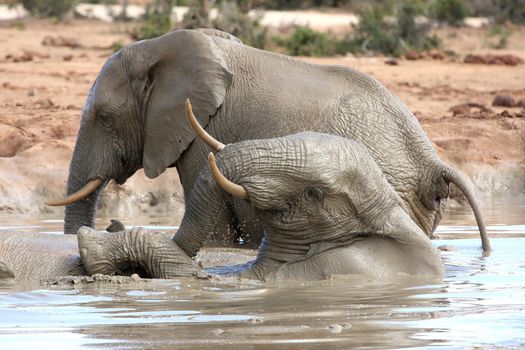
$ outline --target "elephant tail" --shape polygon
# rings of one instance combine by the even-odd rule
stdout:
[[[487,234],[483,216],[479,206],[479,203],[476,197],[472,188],[466,180],[464,175],[463,175],[456,170],[446,165],[444,170],[443,175],[444,180],[448,183],[452,183],[457,186],[460,190],[465,196],[471,207],[475,216],[478,226],[480,234],[482,244],[482,248],[485,253],[491,251],[490,242]]]

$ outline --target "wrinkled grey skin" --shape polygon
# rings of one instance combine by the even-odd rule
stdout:
[[[218,154],[218,166],[228,179],[244,187],[249,197],[243,200],[252,210],[265,232],[256,260],[238,272],[238,276],[263,280],[284,279],[307,280],[322,279],[335,274],[358,274],[379,279],[389,277],[394,278],[400,274],[441,277],[443,273],[441,259],[425,234],[411,219],[402,200],[389,184],[363,144],[333,135],[307,132],[280,138],[245,141],[229,145]],[[122,266],[140,266],[154,277],[169,278],[198,274],[199,270],[191,261],[213,230],[217,214],[233,200],[214,180],[206,165],[198,177],[189,195],[185,214],[181,226],[172,240],[160,235],[126,231],[111,235],[100,233],[84,226],[78,233],[80,252],[87,271],[91,274],[99,273],[112,274]]]
[[[403,201],[410,216],[428,237],[432,235],[442,216],[445,200],[449,195],[449,183],[454,183],[463,191],[475,212],[485,249],[490,249],[482,217],[473,193],[463,176],[440,160],[415,117],[404,104],[380,83],[367,75],[349,68],[309,64],[289,57],[248,47],[226,33],[210,30],[179,30],[154,39],[141,41],[120,50],[107,61],[93,85],[86,102],[68,179],[68,194],[74,193],[95,177],[124,183],[137,169],[144,168],[147,177],[155,178],[171,166],[176,166],[187,198],[208,151],[202,141],[196,140],[184,114],[184,102],[187,97],[192,101],[196,116],[209,133],[226,144],[244,140],[273,138],[308,130],[337,135],[363,142],[388,181]],[[260,242],[262,231],[249,207],[241,201],[234,201],[220,212],[214,229],[218,234],[214,238],[235,244],[240,236],[254,247]],[[76,233],[81,226],[93,227],[97,200],[103,186],[83,201],[66,206],[65,233]]]
[[[81,262],[78,250],[78,243],[74,236],[16,232],[2,232],[0,235],[0,281],[35,281],[68,275],[81,275],[86,273]]]

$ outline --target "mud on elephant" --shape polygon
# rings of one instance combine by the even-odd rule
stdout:
[[[187,199],[204,162],[207,150],[203,142],[195,139],[185,119],[183,111],[184,98],[189,97],[197,107],[196,112],[207,131],[227,143],[279,137],[305,131],[312,131],[337,135],[363,143],[391,186],[402,200],[411,218],[427,236],[432,236],[442,216],[445,201],[449,194],[449,184],[455,184],[465,195],[474,211],[480,231],[484,250],[490,249],[481,212],[472,190],[462,175],[441,161],[415,117],[404,104],[380,83],[364,73],[345,67],[310,64],[282,55],[259,50],[245,45],[229,34],[212,30],[179,30],[160,37],[135,43],[114,54],[102,68],[87,98],[68,178],[68,199],[51,204],[67,204],[65,215],[65,233],[76,233],[81,226],[93,227],[98,196],[109,180],[123,183],[141,167],[149,178],[155,178],[169,167],[177,167]],[[263,231],[248,205],[244,201],[234,200],[231,206],[221,209],[214,230],[220,239],[234,243],[241,239],[255,246],[259,244]]]
[[[188,197],[186,211],[181,226],[172,240],[161,234],[152,234],[139,230],[125,231],[114,234],[102,233],[83,226],[78,233],[80,253],[88,273],[113,274],[124,266],[138,266],[153,277],[171,278],[202,273],[192,260],[212,232],[218,214],[234,197],[245,202],[264,229],[265,235],[255,260],[237,271],[237,276],[265,280],[315,280],[338,274],[352,274],[377,279],[399,278],[399,274],[441,277],[443,273],[441,259],[425,234],[412,220],[403,201],[390,185],[364,145],[359,142],[328,134],[305,132],[280,138],[244,141],[225,146],[215,143],[221,151],[217,155],[218,165],[213,154],[209,154],[209,166],[202,169]]]

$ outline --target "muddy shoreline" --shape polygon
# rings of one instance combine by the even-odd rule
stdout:
[[[60,218],[62,209],[43,206],[45,200],[62,196],[65,191],[68,168],[79,124],[82,107],[90,87],[103,63],[112,52],[110,46],[117,42],[129,42],[124,25],[84,20],[76,20],[62,25],[43,20],[27,20],[22,28],[2,23],[0,31],[0,180],[0,215],[56,214]],[[494,200],[519,200],[525,196],[525,111],[523,107],[505,107],[491,106],[496,95],[509,95],[517,101],[525,98],[525,89],[522,78],[525,74],[525,63],[512,66],[501,65],[465,64],[462,59],[468,54],[512,54],[525,60],[525,43],[518,40],[525,35],[525,28],[517,28],[509,42],[510,50],[493,50],[483,46],[484,29],[463,28],[452,34],[448,28],[440,33],[445,45],[457,53],[457,57],[438,59],[428,57],[416,60],[399,59],[396,65],[386,65],[384,57],[302,58],[310,62],[349,66],[368,73],[379,80],[404,101],[415,114],[443,160],[455,166],[470,176],[482,201],[487,204]],[[183,211],[183,193],[175,170],[171,169],[158,178],[150,181],[141,170],[122,186],[111,184],[100,199],[99,215],[115,217],[166,213],[180,216]],[[454,112],[454,107],[467,103],[482,105],[492,112],[481,116],[476,108],[461,115]]]

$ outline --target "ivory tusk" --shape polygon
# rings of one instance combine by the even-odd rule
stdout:
[[[204,130],[197,120],[192,111],[192,107],[189,98],[187,98],[185,104],[185,109],[187,118],[190,124],[200,139],[204,141],[207,145],[213,149],[213,150],[220,151],[224,149],[225,145],[214,138]]]
[[[230,194],[235,197],[244,199],[248,197],[247,191],[241,186],[232,182],[225,177],[220,171],[217,166],[214,154],[210,152],[208,156],[208,162],[213,176],[215,180],[221,188]]]
[[[104,180],[100,178],[95,178],[86,184],[83,188],[76,192],[66,197],[61,199],[53,200],[44,203],[49,206],[62,206],[71,204],[76,202],[86,197],[100,187]]]

